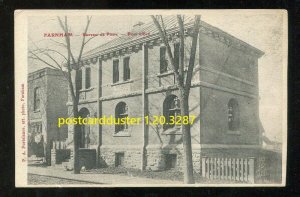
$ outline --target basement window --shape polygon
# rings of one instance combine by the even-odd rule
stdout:
[[[124,152],[118,152],[120,153],[115,153],[115,167],[120,167],[124,166]]]
[[[166,170],[172,169],[176,167],[177,159],[177,154],[166,154],[165,157]]]

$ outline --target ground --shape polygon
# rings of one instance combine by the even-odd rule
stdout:
[[[183,173],[178,171],[174,169],[165,171],[161,171],[157,172],[147,170],[143,171],[136,169],[132,169],[116,167],[104,168],[95,169],[82,171],[80,174],[75,174],[71,171],[66,171],[61,165],[53,166],[46,166],[42,164],[35,163],[28,166],[28,185],[46,184],[44,185],[62,184],[60,185],[67,184],[71,185],[74,184],[83,184],[87,185],[94,184],[122,185],[137,184],[156,184],[158,185],[183,184]],[[202,178],[199,173],[195,173],[194,176],[196,183],[201,184],[220,184],[239,183],[225,180],[210,180]]]
[[[45,176],[43,176],[32,174],[28,174],[28,183],[32,185],[49,185],[56,184],[60,185],[71,184],[94,184],[92,183],[91,183],[83,181],[78,181],[67,179],[61,178],[57,178]]]

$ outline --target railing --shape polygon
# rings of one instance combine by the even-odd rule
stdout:
[[[222,157],[208,157],[204,156],[201,158],[202,164],[202,176],[209,179],[227,180],[243,182],[250,183],[254,183],[254,158],[250,157],[251,158],[244,158]]]

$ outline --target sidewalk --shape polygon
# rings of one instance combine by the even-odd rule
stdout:
[[[74,180],[79,181],[83,181],[88,183],[99,184],[110,184],[116,186],[119,184],[125,185],[126,184],[135,184],[135,186],[138,184],[160,184],[158,185],[167,184],[181,184],[183,183],[178,181],[164,180],[160,180],[147,178],[137,177],[133,177],[129,175],[128,176],[124,175],[112,174],[93,174],[89,172],[81,172],[81,174],[75,174],[74,175],[72,171],[66,171],[62,168],[52,167],[38,167],[28,166],[28,173],[38,175],[58,178]]]

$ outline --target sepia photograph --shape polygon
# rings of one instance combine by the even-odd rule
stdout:
[[[15,151],[16,187],[169,187],[204,186],[221,187],[285,186],[286,180],[287,122],[287,35],[287,11],[282,10],[81,10],[15,10]]]

